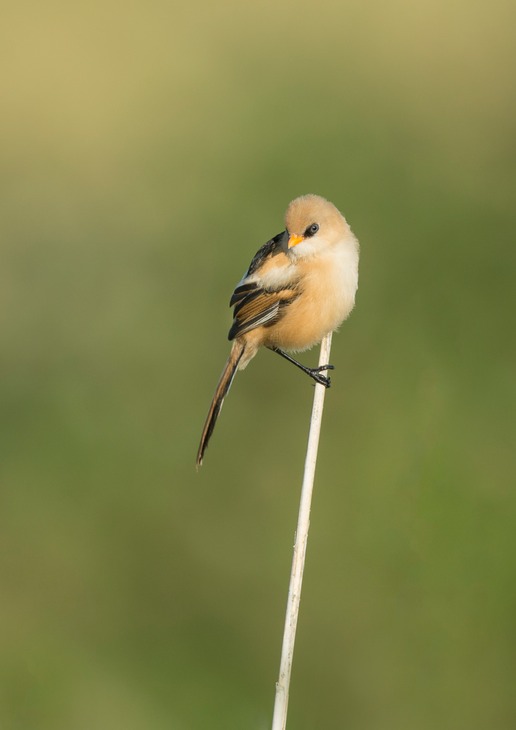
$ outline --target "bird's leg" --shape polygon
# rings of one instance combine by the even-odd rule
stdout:
[[[320,374],[323,371],[334,369],[334,366],[329,364],[314,368],[310,368],[304,365],[277,347],[268,348],[280,355],[303,371],[317,382],[323,385],[327,388],[329,388],[331,384],[330,378]]]

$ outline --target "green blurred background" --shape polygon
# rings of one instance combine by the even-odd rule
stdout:
[[[328,197],[342,209],[363,245],[357,310],[334,339],[332,361],[337,367],[325,411],[291,693],[288,727],[405,730],[515,728],[516,682],[515,308],[516,86],[513,3],[454,1],[210,3],[35,1],[4,5],[1,32],[0,470],[0,727],[10,730],[266,729],[270,726],[312,390],[307,378],[268,351],[237,377],[200,473],[194,472],[195,451],[208,404],[228,351],[229,295],[258,247],[282,228],[285,206],[296,195],[311,191]]]

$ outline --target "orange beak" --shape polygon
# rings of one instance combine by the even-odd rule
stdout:
[[[288,243],[288,247],[289,249],[297,245],[303,241],[305,236],[293,234],[289,237]]]

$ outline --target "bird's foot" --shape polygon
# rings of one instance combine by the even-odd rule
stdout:
[[[314,368],[309,368],[308,373],[316,382],[323,385],[327,388],[331,387],[331,379],[328,377],[321,374],[322,371],[333,370],[335,366],[329,365],[325,365]]]

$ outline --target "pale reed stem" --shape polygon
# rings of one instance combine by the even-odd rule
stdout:
[[[287,605],[279,677],[276,688],[272,730],[285,730],[286,726],[290,680],[304,568],[309,526],[311,503],[319,440],[326,387],[321,384],[316,384],[310,426],[299,512],[294,549]],[[332,334],[326,335],[321,344],[319,364],[321,366],[329,363]]]

